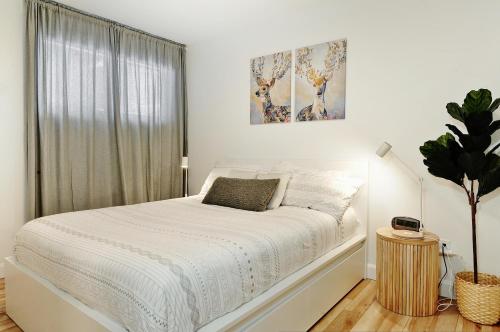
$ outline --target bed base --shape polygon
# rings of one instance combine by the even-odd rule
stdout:
[[[243,305],[234,311],[223,316],[202,327],[200,332],[222,331],[304,331],[311,327],[359,282],[366,276],[366,236],[360,234],[291,275],[251,301]],[[59,289],[27,268],[17,263],[12,256],[6,260],[6,304],[7,314],[26,332],[59,332],[72,331],[77,332],[100,331],[126,332],[122,326],[98,312],[90,308],[67,293]]]

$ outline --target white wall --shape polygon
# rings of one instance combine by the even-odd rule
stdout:
[[[24,60],[23,56],[24,40],[24,23],[23,0],[2,0],[0,14],[0,146],[0,258],[10,255],[12,250],[14,235],[25,219],[25,155],[24,132]],[[0,262],[0,279],[3,275],[3,263]]]
[[[425,177],[425,219],[427,228],[452,241],[452,249],[462,257],[466,266],[471,267],[470,221],[468,208],[461,191],[442,180],[427,175],[417,148],[424,140],[436,137],[444,131],[444,124],[450,121],[444,107],[447,102],[462,100],[466,92],[472,88],[487,87],[500,98],[500,31],[498,25],[500,17],[500,3],[494,0],[472,1],[355,1],[296,0],[277,12],[264,12],[252,20],[213,39],[188,45],[190,170],[191,190],[197,191],[214,161],[226,157],[267,157],[347,159],[354,158],[370,159],[372,175],[370,210],[370,263],[374,264],[373,230],[382,225],[387,225],[392,216],[402,214],[418,215],[417,189],[412,179],[393,157],[384,160],[372,159],[374,150],[381,140],[391,141],[398,155]],[[348,38],[347,119],[343,121],[259,126],[249,126],[249,58],[344,37]],[[0,18],[0,156],[0,257],[10,255],[14,234],[24,221],[24,200],[25,176],[23,72],[24,18],[22,0],[3,0]],[[496,254],[500,248],[497,240],[500,229],[500,196],[499,191],[483,200],[479,214],[479,266],[482,271],[500,274],[500,266]]]
[[[373,154],[380,141],[387,140],[393,144],[393,150],[404,161],[425,177],[425,227],[452,242],[452,249],[464,258],[466,267],[472,267],[470,219],[464,194],[456,186],[428,175],[417,148],[426,140],[435,138],[445,131],[444,124],[451,121],[445,110],[446,103],[452,101],[461,102],[469,90],[485,87],[491,89],[495,97],[500,97],[500,1],[397,1],[332,1],[309,1],[293,1],[279,12],[268,13],[255,17],[252,24],[228,31],[214,39],[188,45],[189,146],[191,191],[196,192],[215,161],[225,157],[266,157],[343,159],[360,158],[371,160],[372,178],[370,205],[370,241],[369,264],[375,264],[374,232],[377,227],[388,225],[392,216],[403,214],[418,216],[418,190],[414,181],[394,158],[381,160],[373,159]],[[299,123],[249,126],[249,60],[253,57],[336,39],[348,38],[346,120],[312,123]],[[481,271],[500,274],[498,235],[500,231],[500,196],[499,191],[482,201],[478,219],[479,265]]]

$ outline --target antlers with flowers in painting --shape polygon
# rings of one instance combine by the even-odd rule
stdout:
[[[297,120],[301,121],[324,120],[328,119],[328,114],[326,110],[325,100],[324,96],[327,83],[332,77],[334,72],[339,69],[346,59],[346,52],[347,40],[328,42],[328,50],[324,60],[324,67],[321,71],[312,66],[312,57],[313,49],[309,47],[305,47],[297,50],[296,59],[296,75],[307,79],[308,83],[314,87],[315,91],[313,98],[312,104],[305,107],[297,114]]]
[[[289,122],[290,116],[290,106],[284,106],[274,105],[272,102],[270,92],[277,80],[282,79],[290,68],[291,58],[291,52],[286,53],[282,52],[282,53],[273,54],[273,65],[270,79],[266,80],[263,76],[263,72],[265,60],[264,56],[252,59],[251,64],[251,68],[252,74],[258,86],[258,90],[254,93],[259,99],[262,104],[262,108],[261,111],[264,123],[277,122]]]

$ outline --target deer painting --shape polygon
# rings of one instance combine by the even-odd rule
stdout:
[[[345,69],[347,40],[338,40],[310,47],[299,48],[296,52],[296,62],[295,67],[296,81],[296,121],[303,121],[326,120],[335,118],[333,101],[329,100],[332,105],[327,105],[325,94],[329,85],[333,78],[335,72],[342,68]],[[343,89],[342,97],[345,97],[345,70],[344,72],[343,82],[339,82],[337,89]],[[307,106],[301,107],[300,103],[301,99],[310,98]],[[301,89],[302,85],[297,83],[300,80],[305,81],[309,88]],[[318,58],[318,54],[326,48],[326,53],[323,58]],[[344,108],[341,113],[343,118],[344,112]],[[318,68],[320,63],[322,68]]]
[[[251,92],[253,99],[257,101],[255,107],[259,114],[259,120],[251,122],[254,123],[278,123],[289,122],[291,118],[290,93],[290,86],[291,52],[281,52],[268,56],[255,58],[251,60],[251,73],[256,86]],[[277,105],[272,101],[280,98],[273,98],[277,83],[281,81],[281,89],[280,93],[281,99],[285,99],[285,105]],[[265,67],[270,69],[270,75],[264,76]],[[266,67],[266,60],[267,62],[268,67]]]

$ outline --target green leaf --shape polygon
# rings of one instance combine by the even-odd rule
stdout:
[[[446,134],[441,136],[436,140],[432,140],[425,142],[423,146],[419,147],[421,152],[425,158],[423,163],[428,167],[428,171],[435,176],[449,180],[459,185],[463,184],[464,173],[463,169],[458,164],[458,158],[460,154],[464,152],[463,148],[456,142],[453,135],[447,132]]]
[[[489,134],[478,135],[476,136],[465,134],[463,134],[455,125],[445,124],[459,139],[459,141],[462,145],[465,151],[469,152],[473,152],[475,151],[479,152],[483,152],[490,146],[491,142],[491,138]]]
[[[470,152],[475,151],[479,152],[483,152],[488,149],[491,143],[491,136],[487,134],[483,135],[479,135],[477,136],[469,135],[465,135],[460,141],[460,142],[466,151]]]
[[[486,161],[485,154],[482,152],[477,151],[469,152],[463,151],[458,158],[458,165],[464,170],[466,175],[469,180],[477,180],[479,176],[481,171],[483,168]]]
[[[478,90],[473,90],[468,93],[466,97],[462,106],[462,109],[465,117],[470,114],[479,113],[483,112],[488,111],[489,107],[492,102],[492,97],[490,91],[486,89],[482,89]]]
[[[491,192],[500,187],[500,157],[495,154],[488,154],[484,165],[478,178],[479,182],[478,197],[481,197]]]
[[[496,150],[497,149],[500,147],[500,143],[498,143],[498,144],[491,148],[488,152],[488,154],[493,154]]]
[[[466,127],[469,134],[474,135],[479,135],[487,133],[489,129],[489,126],[493,119],[493,116],[491,112],[483,112],[479,113],[468,114],[465,118],[464,123]]]
[[[448,103],[446,106],[448,112],[450,116],[451,116],[457,120],[464,122],[464,118],[461,107],[456,103]]]
[[[500,98],[499,98],[495,100],[494,100],[492,104],[491,105],[488,110],[491,112],[494,112],[500,105]]]
[[[493,135],[499,128],[500,130],[500,120],[495,120],[490,124],[488,132],[489,135]]]
[[[439,138],[438,136],[437,142],[441,145],[447,148],[453,143],[450,142],[455,142],[455,140],[452,134],[448,133],[447,133],[443,135],[442,134]]]
[[[464,134],[455,126],[450,124],[446,124],[446,128],[447,126],[456,136],[460,138],[464,136]]]

